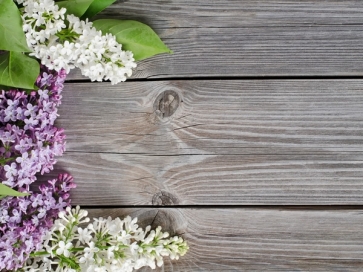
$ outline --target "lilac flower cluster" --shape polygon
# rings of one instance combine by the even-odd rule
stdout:
[[[29,191],[29,185],[36,180],[35,174],[41,171],[41,174],[48,172],[53,169],[53,164],[56,162],[55,157],[61,155],[65,150],[65,137],[63,130],[54,126],[54,122],[57,117],[57,108],[61,102],[61,93],[66,75],[64,70],[57,72],[48,70],[46,67],[42,67],[41,74],[38,78],[36,84],[40,90],[28,92],[19,90],[2,91],[0,95],[0,179],[3,184],[15,188],[20,191]]]
[[[66,75],[64,70],[57,72],[42,66],[41,73],[36,82],[38,90],[29,91],[12,89],[7,91],[0,91],[0,182],[21,192],[30,192],[30,184],[36,180],[36,174],[49,172],[56,161],[55,156],[62,155],[65,150],[65,137],[63,129],[54,126],[54,122],[57,117],[57,108],[61,102],[61,94]],[[20,269],[32,251],[38,250],[41,246],[42,240],[49,231],[57,217],[59,212],[70,205],[69,190],[75,187],[72,176],[65,174],[53,180],[48,181],[49,185],[41,185],[38,193],[32,193],[26,197],[7,197],[2,199],[0,203],[0,271]]]
[[[54,222],[58,217],[59,212],[70,206],[69,190],[76,187],[71,176],[67,174],[60,174],[57,179],[50,180],[47,185],[40,185],[40,193],[34,193],[26,197],[7,197],[2,200],[0,206],[0,272],[4,269],[9,270],[20,269],[31,253],[42,248],[42,241],[44,237],[48,233]]]

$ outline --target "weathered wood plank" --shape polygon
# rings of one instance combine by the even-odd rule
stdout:
[[[153,223],[154,228],[159,225],[173,234],[182,234],[189,244],[190,252],[178,261],[167,260],[164,267],[158,271],[361,271],[363,267],[363,235],[361,228],[363,221],[363,212],[359,210],[340,210],[336,211],[312,210],[229,209],[108,209],[90,211],[90,216],[118,216],[123,217],[129,214],[134,217],[138,217],[142,225],[147,225]],[[150,271],[148,268],[140,271]]]
[[[263,156],[257,155],[235,156],[154,156],[86,153],[82,154],[71,152],[62,157],[56,166],[55,174],[63,170],[68,171],[73,175],[78,186],[73,192],[72,199],[74,204],[87,205],[195,205],[201,205],[286,204],[292,205],[337,204],[363,204],[363,156],[356,155],[346,156],[333,155],[321,156]]]
[[[270,80],[260,81],[250,80],[246,81],[236,80],[220,81],[216,80],[204,81],[184,81],[143,82],[128,82],[115,86],[108,84],[68,84],[63,94],[63,104],[59,111],[58,124],[68,131],[68,151],[125,153],[154,155],[207,154],[211,155],[220,154],[313,154],[363,151],[363,80]],[[164,118],[159,116],[160,108],[157,98],[165,91],[174,91],[179,97],[180,102],[173,116]]]
[[[75,203],[85,205],[214,204],[227,205],[242,204],[363,204],[363,154],[363,80],[289,80],[277,81],[267,80],[263,81],[179,81],[157,82],[129,82],[116,86],[103,84],[73,84],[68,84],[65,90],[58,124],[66,129],[68,140],[68,151],[56,167],[59,171],[63,169],[69,171],[75,176],[78,186],[73,196]],[[165,90],[172,90],[179,94],[182,102],[171,117],[163,118],[159,116],[153,102]],[[102,196],[98,193],[102,183]]]
[[[272,0],[256,1],[252,0],[244,1],[196,1],[188,0],[152,1],[144,0],[140,1],[120,1],[106,10],[100,17],[134,19],[144,22],[151,26],[174,52],[174,55],[159,55],[154,58],[140,62],[134,78],[156,78],[214,76],[280,76],[303,75],[363,75],[363,50],[360,45],[363,41],[362,18],[363,6],[362,1],[333,0],[329,1],[282,1]],[[70,79],[81,78],[78,70],[71,74]]]
[[[257,4],[255,0],[222,0],[210,2],[189,0],[179,0],[157,1],[150,2],[146,0],[132,1],[120,0],[102,12],[98,17],[103,18],[116,17],[114,18],[136,19],[155,27],[199,27],[208,28],[221,27],[225,28],[230,27],[263,27],[280,26],[281,24],[294,26],[335,25],[340,25],[363,24],[363,19],[361,15],[363,8],[359,0],[331,0],[323,1],[306,0],[302,1],[276,0],[259,0]],[[170,20],[174,23],[171,25],[167,24]],[[268,20],[269,24],[265,24]]]

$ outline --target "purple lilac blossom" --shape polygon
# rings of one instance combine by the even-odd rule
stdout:
[[[54,122],[57,116],[57,108],[61,103],[63,85],[66,75],[65,71],[56,72],[49,70],[43,66],[41,69],[41,73],[36,82],[39,90],[30,91],[18,90],[0,91],[0,182],[22,192],[30,192],[29,185],[35,181],[37,173],[43,174],[52,170],[55,162],[55,156],[61,155],[65,150],[65,137],[63,129],[54,126]],[[48,185],[41,185],[38,193],[33,193],[26,197],[5,197],[0,202],[0,271],[14,270],[21,268],[31,252],[38,250],[41,246],[43,236],[47,234],[59,212],[70,205],[69,190],[75,187],[72,176],[64,174],[55,179],[48,181]]]
[[[63,129],[54,126],[54,122],[57,116],[57,108],[61,103],[61,93],[66,75],[64,70],[57,72],[49,70],[45,67],[41,66],[41,73],[36,82],[40,90],[27,92],[20,90],[1,91],[0,96],[0,179],[3,184],[14,188],[20,191],[29,191],[29,185],[35,181],[38,171],[42,174],[47,173],[53,169],[53,165],[56,163],[55,156],[62,155],[65,150],[65,137]]]
[[[0,271],[5,270],[13,270],[21,268],[31,253],[40,249],[42,245],[42,238],[46,235],[53,224],[54,220],[58,218],[58,213],[70,205],[69,190],[76,187],[71,176],[67,174],[60,174],[57,179],[48,181],[48,184],[39,186],[40,193],[33,193],[29,196],[25,197],[7,197],[1,200],[0,209]]]

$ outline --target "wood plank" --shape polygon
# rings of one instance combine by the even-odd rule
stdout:
[[[79,84],[67,84],[63,96],[63,104],[59,110],[58,124],[68,131],[68,151],[123,153],[155,155],[168,155],[193,154],[197,155],[234,154],[320,154],[346,152],[363,152],[363,80],[270,80],[258,81],[254,80],[194,81],[185,80],[178,81],[144,82],[129,82],[114,86],[107,83]],[[173,116],[164,118],[160,116],[158,97],[166,91],[174,91],[179,97],[180,102]]]
[[[328,80],[204,81],[185,81],[129,82],[115,86],[105,84],[72,84],[68,84],[63,94],[63,104],[60,109],[59,126],[66,128],[68,139],[67,152],[56,167],[59,171],[64,170],[69,171],[75,176],[78,186],[73,196],[75,203],[86,205],[187,205],[284,204],[363,204],[363,162],[362,158],[363,138],[363,80]],[[180,105],[171,117],[161,117],[154,106],[155,100],[162,93],[172,90],[180,95]],[[99,192],[100,183],[104,185],[101,196]]]
[[[363,19],[361,15],[363,8],[360,0],[329,0],[323,1],[306,0],[302,1],[276,0],[261,0],[257,3],[253,0],[230,0],[208,1],[180,0],[156,1],[150,2],[146,0],[141,0],[134,2],[119,0],[101,13],[97,18],[106,18],[113,17],[115,18],[136,19],[154,27],[162,27],[166,28],[170,26],[166,22],[173,21],[173,27],[201,27],[205,28],[216,27],[263,27],[280,26],[281,24],[294,26],[333,25],[363,24]],[[269,24],[265,24],[268,20]]]
[[[189,244],[190,248],[189,252],[178,261],[166,260],[164,267],[155,271],[361,271],[363,267],[363,235],[361,228],[363,221],[363,210],[292,210],[284,209],[278,210],[266,209],[142,209],[121,209],[91,210],[90,215],[95,217],[112,215],[123,217],[129,214],[134,217],[138,217],[142,226],[151,224],[155,227],[161,225],[166,230],[173,234],[182,234]],[[140,271],[152,271],[147,268]]]
[[[83,205],[207,205],[233,205],[256,204],[320,205],[347,204],[354,205],[363,203],[363,157],[350,156],[335,158],[331,156],[263,156],[256,155],[236,156],[151,156],[133,155],[85,153],[81,154],[71,152],[61,158],[56,166],[56,170],[52,175],[64,171],[68,171],[73,175],[78,186],[72,193],[73,203]]]
[[[356,75],[360,77],[363,73],[362,45],[363,39],[362,18],[363,6],[362,1],[337,0],[323,1],[313,1],[267,0],[259,1],[249,0],[241,1],[237,0],[205,1],[179,0],[155,1],[140,0],[142,1],[120,1],[103,12],[99,18],[134,19],[150,25],[173,51],[174,55],[162,55],[140,62],[133,78],[207,77],[218,76],[282,76],[305,75],[315,76],[322,75]],[[81,79],[79,71],[74,71],[68,79]]]

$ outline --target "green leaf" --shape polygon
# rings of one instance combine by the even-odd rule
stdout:
[[[122,44],[122,48],[125,50],[129,50],[133,52],[135,60],[140,60],[148,58],[161,53],[172,53],[172,51],[165,45],[154,31],[148,26],[142,23],[135,21],[129,20],[105,19],[101,19],[93,22],[93,26],[98,30],[100,30],[104,33],[110,33],[116,36],[118,43]]]
[[[21,193],[16,191],[5,185],[0,183],[0,195],[2,199],[5,196],[26,196],[30,194],[25,193]]]
[[[11,86],[11,87],[27,89],[36,89],[34,85],[38,76],[40,72],[40,67],[39,62],[19,52],[7,52],[6,54],[0,55],[0,85]]]
[[[90,6],[94,0],[65,0],[67,1],[62,1],[56,2],[57,5],[62,8],[66,8],[67,10],[66,14],[72,14],[78,17],[81,17],[87,10]]]
[[[13,0],[0,0],[0,50],[14,51],[21,52],[31,52],[27,45],[26,39],[22,27],[23,24],[20,13],[16,5]]]
[[[89,7],[85,13],[82,17],[83,20],[87,18],[91,18],[115,2],[117,1],[115,0],[93,0],[92,4]]]

